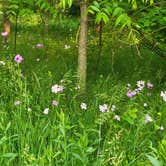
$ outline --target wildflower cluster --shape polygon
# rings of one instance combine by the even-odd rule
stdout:
[[[53,85],[51,89],[53,94],[54,93],[62,92],[64,88],[63,86],[55,84],[56,85]]]
[[[133,90],[129,89],[131,88],[131,86],[129,83],[127,86],[128,91],[127,91],[126,95],[128,98],[132,98],[133,97],[137,94],[138,94],[144,89],[145,85],[145,81],[139,80],[141,81],[137,81],[136,86],[137,87]],[[147,82],[147,84],[146,85],[148,89],[152,89],[153,88],[153,84],[151,82]],[[150,92],[149,95],[150,97]]]

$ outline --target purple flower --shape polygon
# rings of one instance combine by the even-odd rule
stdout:
[[[20,105],[21,103],[22,102],[18,100],[14,102],[15,107],[16,105]]]
[[[115,120],[120,121],[120,116],[119,115],[115,115],[114,118]]]
[[[18,56],[17,54],[14,58],[15,62],[20,63],[24,60],[22,56],[18,54]]]
[[[3,32],[0,34],[4,37],[6,37],[8,34],[8,32]]]
[[[62,87],[64,86],[59,85],[55,84],[57,85],[53,85],[51,89],[53,94],[54,93],[62,92],[64,88]]]
[[[57,106],[58,104],[59,103],[55,100],[53,100],[52,103],[53,106]]]
[[[152,116],[146,115],[145,122],[146,123],[152,122],[154,120],[150,117]]]
[[[129,90],[126,94],[127,97],[130,98],[131,98],[136,95],[136,92],[134,91]]]
[[[153,87],[153,84],[149,82],[147,84],[147,88],[150,89],[154,88]]]
[[[35,46],[38,48],[43,48],[43,44],[39,43]]]
[[[143,90],[145,83],[146,82],[141,80],[136,82],[138,83],[136,84],[139,90],[139,91]]]
[[[99,105],[99,111],[101,112],[105,112],[108,108],[107,104],[102,104],[104,105]]]

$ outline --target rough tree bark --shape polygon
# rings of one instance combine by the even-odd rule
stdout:
[[[84,93],[86,89],[86,78],[87,62],[87,37],[88,23],[88,19],[87,10],[88,4],[87,0],[82,0],[80,3],[80,10],[81,14],[80,27],[79,42],[78,55],[78,76],[80,89],[82,93]]]

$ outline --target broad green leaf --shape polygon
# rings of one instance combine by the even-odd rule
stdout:
[[[79,160],[83,163],[84,163],[84,162],[80,155],[75,153],[72,153],[72,154],[75,158]]]
[[[154,2],[154,0],[150,0],[150,4],[151,6]]]
[[[105,23],[109,22],[109,18],[106,14],[102,12],[102,18],[104,22]]]
[[[114,17],[119,15],[124,12],[124,9],[123,9],[119,7],[117,7],[113,12],[112,16]]]
[[[132,4],[132,8],[135,9],[137,9],[137,2],[135,0]]]
[[[4,143],[7,139],[7,137],[5,136],[1,138],[0,141],[0,145]]]
[[[87,11],[92,14],[94,14],[94,11],[90,9]]]
[[[11,123],[10,121],[7,125],[5,132],[7,132],[11,125]]]
[[[91,8],[91,9],[96,12],[100,12],[100,9],[96,6],[93,5],[89,7]]]
[[[68,0],[68,5],[70,8],[72,4],[72,0]]]
[[[101,13],[97,13],[95,22],[97,23],[101,23],[100,22],[102,19],[102,14]]]
[[[162,166],[162,163],[161,165],[160,161],[153,157],[149,155],[146,155],[152,164],[154,166]]]
[[[100,4],[96,1],[93,2],[94,6],[97,6],[95,7],[100,8]]]
[[[107,8],[104,8],[103,11],[108,15],[109,15],[111,11]]]
[[[120,25],[118,24],[125,22],[123,21],[127,19],[126,18],[127,14],[125,13],[122,14],[117,18],[115,22],[115,26]]]
[[[1,156],[3,157],[10,158],[14,158],[18,156],[18,154],[16,153],[6,153]]]

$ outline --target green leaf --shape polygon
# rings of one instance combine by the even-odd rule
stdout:
[[[96,1],[93,2],[94,6],[97,6],[95,7],[100,8],[100,4]]]
[[[10,121],[7,125],[5,132],[6,133],[10,127],[11,126],[11,122]]]
[[[135,1],[133,1],[132,6],[133,9],[137,9],[137,2]]]
[[[96,149],[92,147],[88,147],[86,151],[87,153],[91,153],[95,151]]]
[[[84,163],[84,162],[80,155],[75,153],[72,153],[72,154],[75,158],[79,160],[83,163]]]
[[[152,164],[154,166],[162,166],[162,165],[159,160],[158,160],[155,158],[151,156],[146,154],[146,155]]]
[[[72,4],[72,0],[68,0],[68,5],[70,8]]]
[[[92,14],[94,14],[94,11],[90,9],[87,11]]]
[[[103,11],[108,15],[109,15],[111,11],[107,8],[104,8]]]
[[[109,22],[109,18],[106,14],[102,12],[102,14],[101,12],[102,18],[104,22],[105,23]]]
[[[14,158],[18,156],[18,154],[16,153],[6,153],[1,156],[3,157],[10,158]]]
[[[134,120],[137,116],[137,114],[136,114],[138,110],[134,108],[135,109],[130,109],[125,112],[124,112],[123,116],[122,116],[124,120],[125,120],[130,124],[132,124],[130,125],[134,124]]]
[[[93,5],[89,7],[91,8],[91,9],[96,12],[100,12],[100,9],[97,7]]]
[[[154,2],[154,0],[150,0],[150,4],[151,6]]]
[[[5,136],[1,138],[0,141],[0,145],[4,143],[7,139],[7,137]]]
[[[123,9],[119,7],[117,7],[113,12],[112,16],[114,17],[119,15],[124,12],[124,9]]]
[[[120,25],[118,24],[125,22],[123,21],[127,19],[126,18],[127,14],[125,13],[122,14],[117,18],[115,22],[115,26]]]
[[[97,13],[95,22],[97,23],[101,23],[100,22],[102,19],[102,14],[101,13]]]

